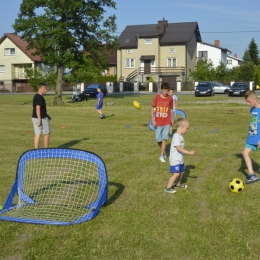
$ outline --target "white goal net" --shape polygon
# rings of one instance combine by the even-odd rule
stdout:
[[[81,150],[61,148],[50,148],[46,149],[40,149],[27,151],[21,156],[18,163],[16,179],[7,199],[3,209],[0,213],[0,220],[8,220],[22,222],[44,224],[66,225],[83,222],[95,217],[98,213],[101,206],[105,203],[107,196],[107,177],[105,164],[100,157],[90,152]]]

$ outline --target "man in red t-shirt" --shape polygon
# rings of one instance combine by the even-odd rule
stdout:
[[[161,153],[159,158],[161,162],[165,162],[165,160],[167,156],[165,151],[166,145],[168,139],[168,135],[171,123],[171,119],[173,116],[173,101],[172,97],[168,95],[170,88],[169,84],[165,82],[161,82],[161,93],[155,96],[155,97],[152,104],[151,113],[152,121],[153,125],[156,129],[155,130],[155,137],[158,144],[161,150]]]

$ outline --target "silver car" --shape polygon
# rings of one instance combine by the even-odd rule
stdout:
[[[212,82],[214,89],[215,93],[221,93],[228,94],[229,92],[230,87],[226,85],[223,85],[222,83],[215,81]]]

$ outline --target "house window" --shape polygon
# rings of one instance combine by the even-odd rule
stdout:
[[[144,43],[147,44],[152,44],[152,39],[144,39]]]
[[[132,59],[125,59],[125,67],[128,68],[134,68],[135,67],[134,62],[136,60]]]
[[[227,64],[232,64],[232,60],[227,60]]]
[[[125,42],[125,43],[129,43],[130,41],[130,39],[126,39]]]
[[[169,51],[169,53],[175,53],[175,48],[170,48]]]
[[[133,50],[129,49],[127,50],[126,51],[127,54],[132,54],[133,52]]]
[[[201,61],[199,60],[204,60],[208,58],[208,52],[206,51],[199,51],[199,59],[197,60]]]
[[[4,65],[0,65],[0,73],[4,73],[5,71],[5,66]]]
[[[177,66],[177,62],[176,58],[167,58],[167,67],[176,67]]]
[[[15,48],[6,48],[5,51],[5,55],[15,55]]]

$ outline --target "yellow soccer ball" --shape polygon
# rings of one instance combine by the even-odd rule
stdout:
[[[230,181],[228,186],[230,191],[236,193],[240,193],[244,190],[245,186],[244,182],[241,179],[235,178]]]

